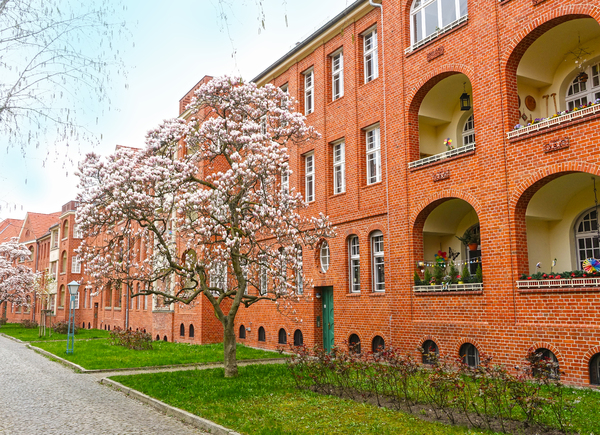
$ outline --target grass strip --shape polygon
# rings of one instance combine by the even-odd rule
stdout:
[[[110,377],[116,381],[166,403],[245,434],[258,435],[299,434],[405,434],[414,435],[491,434],[492,432],[457,427],[424,421],[404,413],[330,396],[324,396],[308,391],[297,390],[285,365],[253,366],[239,367],[240,377],[233,379],[224,379],[222,369],[198,370]]]
[[[50,337],[50,328],[47,328],[46,337],[39,337],[39,328],[23,328],[20,324],[8,323],[0,327],[0,333],[2,333],[26,342],[39,341],[67,341],[67,334],[60,334],[53,331]],[[80,329],[75,336],[76,340],[99,338],[106,338],[110,335],[108,331],[93,329]]]
[[[223,362],[223,344],[194,345],[183,343],[175,343],[159,341],[153,342],[153,350],[133,350],[120,346],[112,346],[107,339],[87,341],[79,341],[76,337],[74,347],[74,353],[70,355],[65,354],[66,342],[51,342],[35,343],[35,346],[50,352],[89,370],[100,369],[110,369],[144,367],[183,364]],[[251,348],[238,344],[237,349],[237,356],[238,360],[253,359],[263,359],[280,358],[279,353],[260,350]]]

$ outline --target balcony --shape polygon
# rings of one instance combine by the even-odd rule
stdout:
[[[458,148],[453,149],[417,160],[418,161],[409,162],[408,167],[410,169],[418,168],[427,165],[443,160],[458,156],[464,154],[474,152],[476,147],[476,143],[472,143]]]
[[[600,278],[596,277],[590,277],[588,278],[558,279],[530,280],[520,280],[516,281],[517,287],[520,290],[559,289],[588,288],[600,288]]]
[[[540,122],[535,122],[526,126],[517,128],[514,130],[507,133],[507,137],[509,140],[558,125],[563,124],[589,116],[600,112],[600,100],[596,100],[596,102],[589,106],[581,109],[579,109],[549,118],[542,118]]]
[[[447,293],[466,292],[481,293],[483,290],[483,283],[466,283],[461,284],[454,284],[432,285],[421,285],[412,287],[415,293],[436,293],[449,292]]]

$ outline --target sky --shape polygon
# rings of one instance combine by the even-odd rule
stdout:
[[[110,93],[110,105],[85,102],[90,123],[86,126],[99,140],[98,144],[81,142],[68,148],[52,146],[26,149],[24,153],[17,149],[9,148],[0,140],[0,221],[7,218],[23,219],[27,211],[45,213],[60,212],[62,205],[76,198],[78,179],[75,175],[77,164],[89,152],[105,155],[112,153],[117,145],[143,147],[145,134],[165,119],[178,116],[179,101],[203,76],[240,75],[247,80],[252,79],[353,2],[352,0],[223,0],[229,3],[226,21],[220,17],[217,0],[176,0],[167,2],[156,0],[140,1],[127,1],[125,16],[130,34],[112,47],[124,57],[128,78],[114,77],[114,88]],[[261,25],[258,2],[264,3],[264,29]]]

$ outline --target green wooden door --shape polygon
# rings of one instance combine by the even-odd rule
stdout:
[[[333,287],[326,287],[321,289],[323,308],[322,306],[323,320],[323,348],[329,353],[334,345],[334,314],[333,291]]]

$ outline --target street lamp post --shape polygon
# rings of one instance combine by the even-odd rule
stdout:
[[[75,301],[78,294],[79,283],[73,281],[67,285],[70,296],[69,312],[68,329],[67,349],[66,352],[68,354],[73,354],[74,341],[75,319]]]

